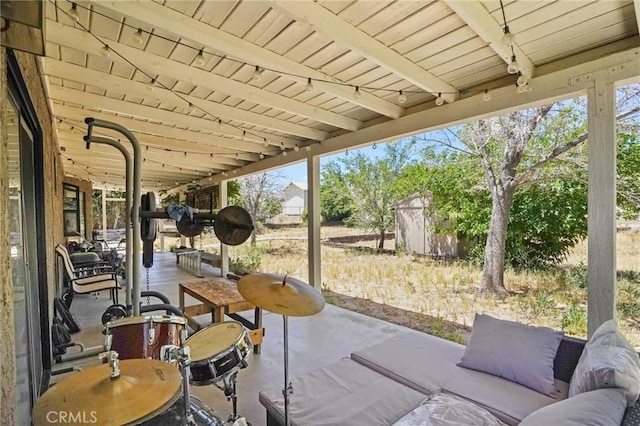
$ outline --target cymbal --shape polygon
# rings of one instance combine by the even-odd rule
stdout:
[[[320,292],[312,286],[297,279],[278,274],[264,273],[255,273],[244,276],[238,281],[237,288],[241,295],[248,301],[256,306],[272,312],[287,316],[308,316],[318,313],[324,308],[325,302]]]
[[[175,365],[152,359],[126,359],[119,362],[120,376],[114,379],[110,378],[111,368],[108,363],[85,369],[56,384],[44,393],[36,403],[33,410],[33,421],[36,426],[47,425],[58,422],[65,423],[64,419],[73,423],[91,422],[95,424],[112,425],[124,425],[148,420],[165,411],[175,403],[181,395],[181,373]]]

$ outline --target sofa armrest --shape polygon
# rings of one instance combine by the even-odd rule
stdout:
[[[554,377],[564,382],[569,383],[584,348],[586,341],[578,338],[568,336],[564,336],[558,348],[554,362]]]

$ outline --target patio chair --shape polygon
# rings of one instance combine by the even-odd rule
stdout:
[[[65,272],[66,282],[68,290],[62,297],[68,308],[73,298],[73,293],[84,294],[96,292],[103,290],[110,290],[110,295],[114,304],[118,303],[118,290],[120,286],[117,281],[116,275],[111,268],[105,269],[105,265],[94,265],[96,266],[84,265],[81,267],[76,267],[71,261],[68,251],[64,245],[58,244],[55,249],[57,254],[61,257]]]

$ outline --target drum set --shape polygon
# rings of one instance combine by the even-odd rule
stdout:
[[[237,413],[236,383],[239,370],[246,367],[253,348],[249,335],[241,323],[234,321],[216,323],[188,337],[185,318],[172,315],[150,315],[124,318],[109,322],[105,327],[104,352],[99,355],[105,364],[81,371],[53,386],[36,402],[33,412],[34,425],[48,425],[54,423],[80,423],[88,421],[97,424],[121,425],[138,424],[150,426],[184,425],[207,426],[247,426],[246,420]],[[212,384],[219,388],[232,403],[232,412],[225,421],[200,400],[190,394],[189,385],[203,386]]]
[[[99,355],[105,364],[81,371],[55,385],[40,397],[33,408],[33,422],[35,426],[57,423],[90,423],[110,425],[140,424],[150,426],[182,425],[209,426],[248,426],[245,418],[238,415],[236,386],[238,372],[247,366],[253,347],[249,334],[241,322],[231,321],[217,322],[188,337],[185,318],[175,315],[147,315],[121,318],[108,322],[105,326],[104,352]],[[238,282],[238,291],[251,304],[283,316],[284,344],[284,395],[285,425],[289,425],[289,399],[294,390],[288,375],[288,316],[312,316],[324,308],[325,302],[320,292],[308,284],[285,275],[257,273],[244,276]],[[231,412],[226,420],[216,415],[214,411],[190,393],[190,385],[199,386],[214,385],[223,392],[232,405]],[[61,415],[65,415],[65,421],[60,421]]]

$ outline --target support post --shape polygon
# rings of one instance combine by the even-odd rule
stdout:
[[[588,334],[590,338],[600,324],[615,317],[616,307],[616,151],[615,88],[613,83],[604,81],[605,75],[597,75],[595,82],[595,86],[588,90],[588,131],[589,135],[588,174]]]
[[[107,242],[107,223],[106,194],[106,190],[102,188],[101,192],[102,212],[102,239]]]
[[[222,277],[226,277],[229,272],[229,254],[228,245],[224,244],[221,241],[220,246],[220,255],[221,265],[220,263],[221,275]],[[220,181],[218,189],[220,204],[219,209],[222,209],[228,205],[227,181],[225,180]]]
[[[307,158],[308,204],[307,225],[308,223],[308,263],[309,283],[316,289],[321,290],[321,256],[320,233],[321,225],[320,202],[320,157],[309,154]]]

